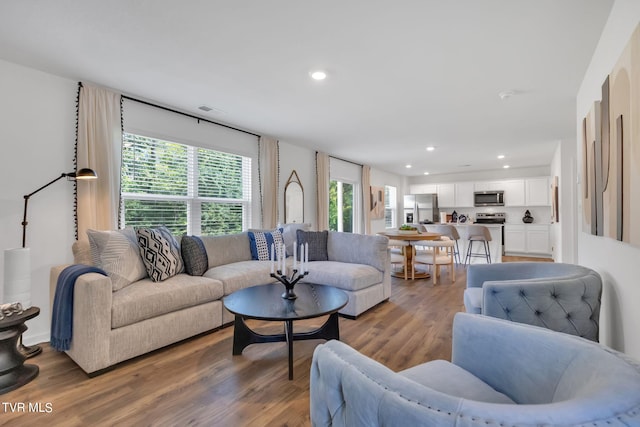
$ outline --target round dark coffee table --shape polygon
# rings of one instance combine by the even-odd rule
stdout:
[[[223,301],[224,306],[227,310],[235,315],[234,330],[233,355],[240,355],[247,346],[255,343],[278,342],[288,342],[289,381],[293,379],[293,341],[315,339],[339,339],[338,311],[348,303],[348,297],[346,293],[330,286],[302,283],[297,284],[295,288],[296,299],[292,300],[282,298],[284,287],[278,283],[250,287],[235,292],[225,297]],[[243,320],[252,319],[271,321],[283,321],[285,325],[285,334],[266,335],[259,334],[251,330]],[[300,333],[293,333],[293,321],[318,317],[329,314],[328,320],[317,330]]]

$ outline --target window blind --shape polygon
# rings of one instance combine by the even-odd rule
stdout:
[[[123,220],[124,226],[152,226],[165,225],[176,234],[224,234],[243,231],[251,222],[251,158],[187,145],[124,132],[122,176]]]

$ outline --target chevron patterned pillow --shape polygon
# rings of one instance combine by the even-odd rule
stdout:
[[[155,228],[140,228],[136,229],[136,234],[141,257],[145,265],[149,277],[155,282],[163,281],[184,271],[184,267],[178,244],[168,228],[163,226]]]

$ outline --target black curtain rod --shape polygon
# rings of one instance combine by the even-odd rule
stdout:
[[[329,157],[334,159],[349,163],[353,164],[357,166],[363,167],[364,165],[356,162],[340,158],[335,156],[329,155]]]
[[[173,109],[146,101],[134,98],[122,94],[122,98],[132,101],[140,103],[174,113],[178,114],[195,119],[199,121],[203,121],[212,124],[223,127],[255,136],[259,138],[260,135],[244,130],[240,129],[227,125],[216,122],[211,120]]]

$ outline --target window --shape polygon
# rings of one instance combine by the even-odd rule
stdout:
[[[396,191],[396,187],[390,186],[385,186],[385,228],[394,228],[396,223],[397,207]]]
[[[123,209],[121,221],[124,226],[150,226],[165,225],[175,234],[217,235],[240,232],[251,224],[251,158],[128,133],[124,133],[123,138],[121,193]]]
[[[354,232],[354,185],[350,183],[335,180],[331,180],[329,191],[329,227],[331,231],[350,232]]]

